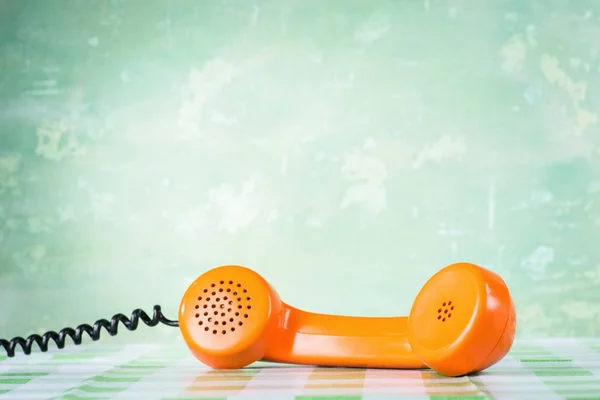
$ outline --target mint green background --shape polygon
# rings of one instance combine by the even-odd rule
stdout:
[[[247,265],[265,275],[288,303],[317,312],[372,315],[406,314],[421,284],[438,269],[459,259],[476,262],[502,274],[511,288],[517,307],[520,336],[597,336],[600,331],[600,250],[596,245],[600,232],[600,136],[598,116],[600,103],[600,2],[592,1],[287,1],[148,1],[0,0],[0,337],[64,327],[162,303],[168,316],[174,317],[181,294],[196,275],[226,262]],[[164,328],[124,334],[124,340],[170,340],[179,336],[177,330]]]

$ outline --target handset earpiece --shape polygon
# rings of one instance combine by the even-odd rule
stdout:
[[[445,376],[460,376],[481,371],[490,367],[502,359],[509,351],[514,341],[516,329],[516,315],[514,305],[506,283],[498,274],[471,263],[456,263],[441,269],[428,280],[417,295],[410,312],[408,320],[408,338],[413,351],[428,367]]]
[[[513,344],[516,320],[513,303],[504,281],[496,274],[473,264],[459,263],[446,267],[431,277],[418,294],[408,317],[357,317],[317,314],[297,309],[283,302],[272,286],[256,272],[241,266],[225,266],[212,269],[198,277],[185,292],[180,304],[179,323],[183,338],[195,357],[205,364],[218,369],[231,369],[240,368],[259,360],[286,363],[328,366],[408,369],[429,367],[444,375],[457,376],[479,371],[489,367],[504,357]]]

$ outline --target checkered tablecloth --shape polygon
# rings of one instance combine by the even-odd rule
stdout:
[[[266,398],[289,399],[448,399],[452,398],[521,400],[526,399],[546,400],[557,399],[600,399],[600,339],[563,339],[539,341],[517,341],[508,356],[501,362],[483,373],[471,377],[447,378],[428,370],[418,371],[324,368],[259,363],[239,371],[215,371],[203,366],[190,355],[182,344],[167,346],[130,345],[109,347],[101,345],[69,346],[65,349],[25,356],[20,354],[13,358],[0,357],[0,399],[181,399],[204,398],[219,399]]]

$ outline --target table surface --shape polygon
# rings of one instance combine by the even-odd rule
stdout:
[[[204,398],[220,399],[265,398],[290,399],[437,399],[460,398],[481,399],[600,399],[600,339],[552,339],[554,340],[517,341],[508,355],[497,365],[476,376],[453,378],[446,378],[428,370],[389,370],[325,368],[260,363],[238,371],[214,371],[202,365],[189,354],[183,345],[164,346],[140,345],[108,346],[94,343],[81,346],[71,345],[62,350],[53,349],[46,353],[37,353],[27,356],[19,354],[13,358],[0,357],[0,399],[181,399]]]

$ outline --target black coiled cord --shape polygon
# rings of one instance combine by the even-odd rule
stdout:
[[[110,321],[105,319],[98,320],[91,326],[87,324],[81,324],[74,329],[69,327],[64,328],[58,332],[52,331],[48,331],[42,335],[34,334],[30,335],[26,339],[21,337],[15,337],[10,340],[0,339],[0,347],[4,348],[8,357],[14,357],[16,347],[20,346],[24,354],[28,355],[31,354],[32,346],[36,343],[42,352],[48,351],[48,344],[52,340],[56,345],[60,349],[64,348],[66,338],[70,337],[73,341],[75,345],[81,345],[83,333],[87,333],[92,340],[96,341],[100,339],[101,328],[105,329],[109,335],[114,336],[118,334],[119,321],[130,331],[136,330],[140,320],[145,324],[150,327],[156,326],[160,323],[170,326],[175,327],[179,326],[178,321],[168,319],[162,314],[160,305],[155,305],[153,309],[153,315],[151,319],[146,312],[141,309],[137,309],[133,311],[130,318],[120,313],[113,316]]]

